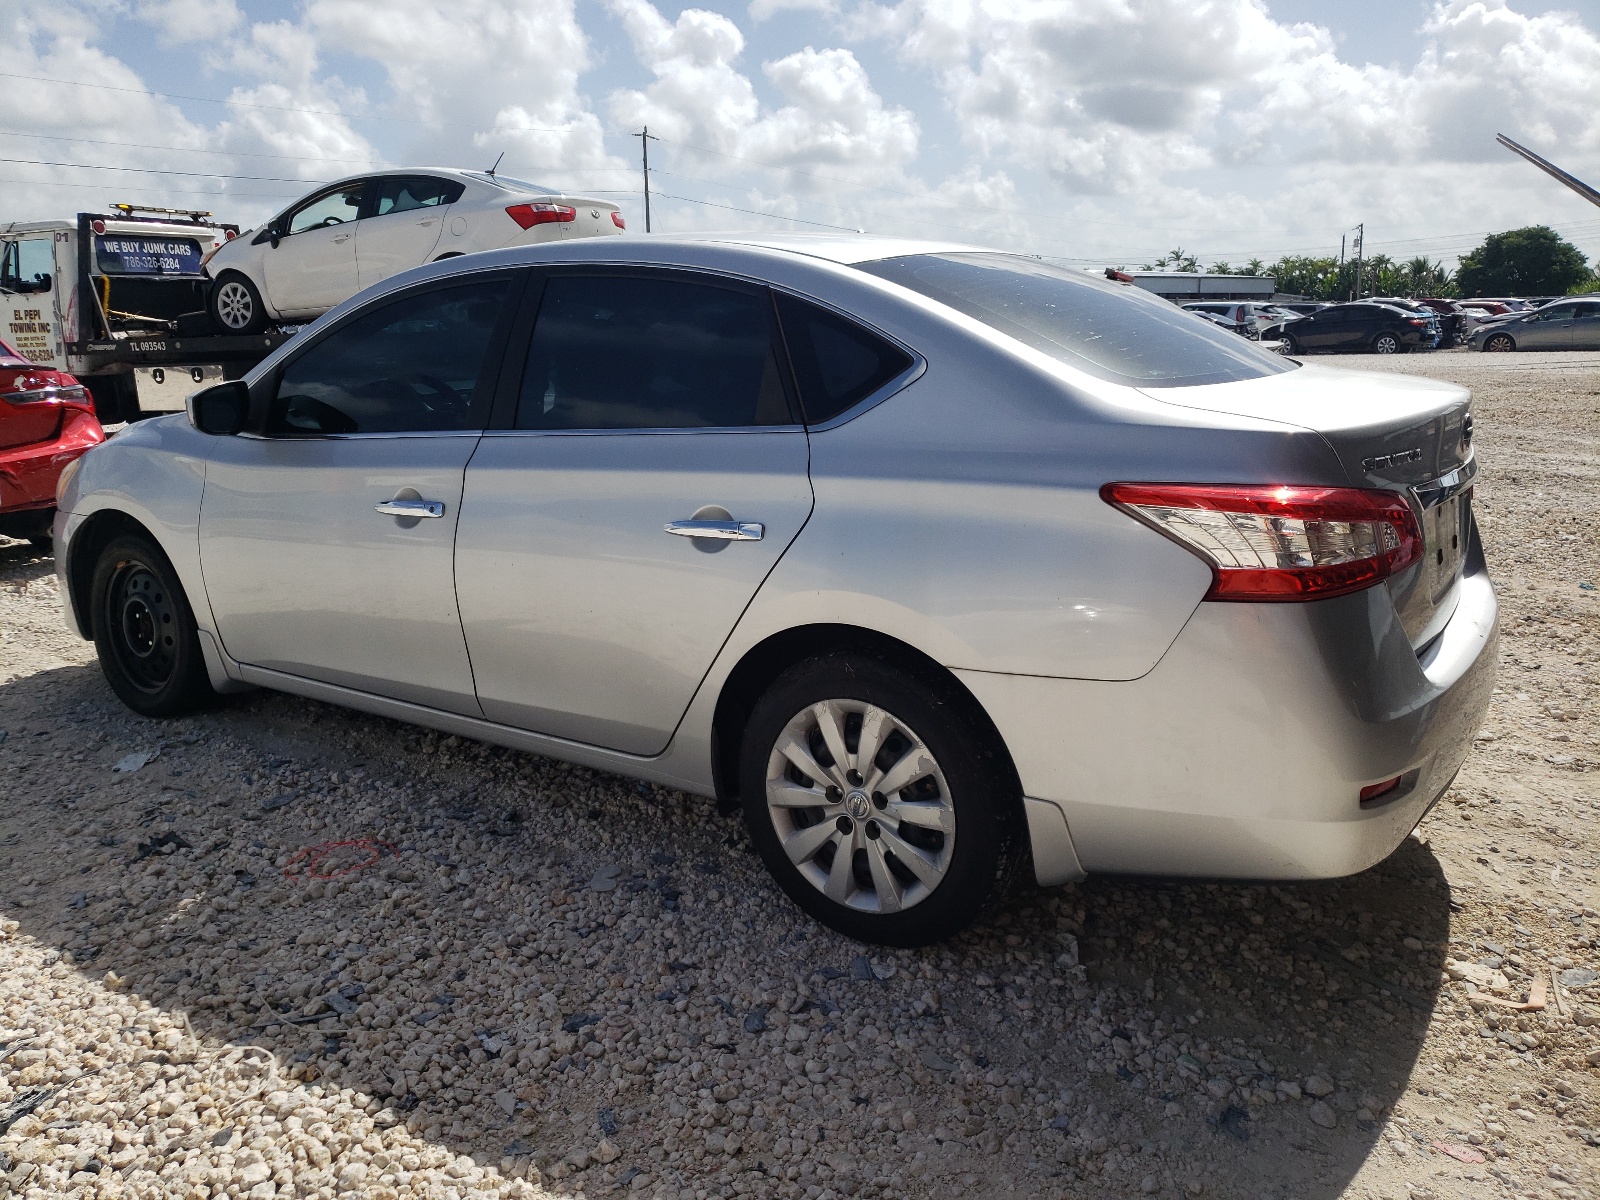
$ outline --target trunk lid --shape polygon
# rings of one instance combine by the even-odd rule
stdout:
[[[1421,650],[1441,631],[1454,611],[1472,529],[1471,484],[1474,471],[1470,391],[1457,385],[1411,376],[1306,365],[1290,373],[1232,383],[1168,389],[1145,389],[1147,395],[1170,404],[1281,422],[1321,434],[1337,456],[1351,486],[1403,492],[1417,512],[1425,542],[1424,559],[1386,581],[1397,611],[1413,646]],[[1315,483],[1319,480],[1282,480],[1286,483]]]

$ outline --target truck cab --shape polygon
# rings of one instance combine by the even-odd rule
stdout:
[[[99,419],[108,425],[182,407],[184,396],[199,385],[240,375],[288,335],[276,332],[246,339],[215,336],[205,312],[204,258],[237,233],[237,226],[212,221],[210,212],[151,208],[119,204],[102,213],[78,213],[74,219],[0,224],[0,335],[31,362],[75,375],[92,393]]]

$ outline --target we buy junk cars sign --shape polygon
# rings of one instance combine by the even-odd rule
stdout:
[[[107,234],[94,236],[96,259],[100,273],[110,275],[199,275],[202,253],[198,242],[191,239]]]

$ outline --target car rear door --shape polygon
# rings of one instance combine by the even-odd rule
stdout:
[[[359,284],[363,289],[400,272],[426,263],[437,245],[451,206],[462,194],[465,185],[456,180],[430,175],[398,175],[376,177],[365,216],[358,225],[356,244]]]
[[[489,720],[643,756],[662,752],[701,680],[751,598],[810,515],[807,436],[796,414],[770,297],[764,289],[693,272],[572,268],[546,274],[533,331],[520,360],[510,364],[495,416],[468,469],[456,555],[457,589],[481,707]]]
[[[357,180],[329,190],[307,200],[286,216],[276,246],[267,246],[262,260],[269,307],[284,317],[300,317],[320,314],[354,295],[359,289],[356,253],[356,233],[368,180]]]
[[[218,439],[207,464],[199,533],[205,587],[224,647],[240,663],[468,715],[479,714],[456,598],[453,556],[464,472],[483,427],[521,274],[500,270],[460,276],[394,295],[341,321],[260,383],[264,413],[250,434]]]
[[[1600,349],[1600,302],[1592,301],[1585,301],[1578,304],[1573,324],[1572,346],[1576,349]]]
[[[1332,308],[1315,313],[1292,327],[1292,336],[1306,350],[1327,350],[1335,347],[1346,326],[1347,310],[1342,308]]]

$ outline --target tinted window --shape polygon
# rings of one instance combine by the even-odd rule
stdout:
[[[313,200],[291,215],[288,225],[288,232],[293,235],[307,230],[354,222],[358,217],[366,181],[358,181]]]
[[[284,367],[269,414],[268,433],[280,434],[368,433],[443,431],[481,427],[475,416],[484,361],[508,284],[504,278],[417,293],[389,303],[342,325]]]
[[[806,419],[811,425],[823,423],[864,399],[907,370],[913,361],[904,351],[858,325],[810,303],[780,294],[776,300]]]
[[[621,275],[580,277],[556,275],[546,283],[530,348],[516,415],[517,429],[591,429],[752,426],[792,423],[773,343],[770,301],[765,294],[674,278]]]
[[[403,212],[421,208],[452,204],[459,198],[465,186],[456,181],[424,176],[382,177],[378,182],[374,215],[385,215],[392,212]]]
[[[1297,365],[1213,324],[1199,322],[1169,303],[1142,290],[1018,256],[990,253],[909,256],[862,264],[860,268],[930,297],[1069,365],[1108,381],[1145,386],[1180,386],[1254,378],[1297,369]]]
[[[1544,320],[1569,320],[1573,318],[1579,306],[1575,304],[1566,304],[1554,305],[1539,312],[1537,319]]]

